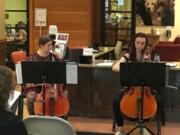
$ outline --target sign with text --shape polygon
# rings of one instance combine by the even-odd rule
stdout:
[[[93,48],[83,48],[83,56],[92,56],[93,54]]]
[[[47,9],[45,8],[35,8],[35,26],[41,26],[39,27],[43,26],[46,26],[47,24]]]

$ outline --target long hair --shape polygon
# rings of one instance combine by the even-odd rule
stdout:
[[[129,47],[128,46],[128,51],[130,54],[131,58],[129,58],[133,61],[136,61],[136,51],[135,42],[136,38],[140,37],[145,38],[146,42],[145,46],[141,53],[141,54],[145,54],[144,53],[147,47],[148,43],[148,39],[146,35],[144,33],[140,32],[138,33],[136,33],[133,38]]]
[[[11,94],[15,87],[15,83],[14,76],[12,70],[7,67],[3,66],[0,66],[0,108],[4,109],[8,109],[8,100],[11,95]]]

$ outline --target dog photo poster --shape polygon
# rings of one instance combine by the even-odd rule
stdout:
[[[175,0],[136,0],[136,25],[145,26],[174,26],[174,10]]]

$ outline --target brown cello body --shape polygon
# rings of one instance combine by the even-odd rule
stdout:
[[[55,89],[53,85],[47,84],[49,85],[45,85],[45,115],[54,116],[54,115],[57,116],[61,117],[62,116],[66,116],[68,114],[69,108],[69,101],[66,95],[64,95],[63,90],[63,84],[57,84],[57,86]],[[36,115],[42,115],[43,113],[43,91],[40,92],[42,93],[37,94],[34,104],[34,111]]]
[[[125,92],[123,97],[122,98],[120,102],[120,109],[122,113],[123,114],[127,117],[129,118],[136,119],[141,116],[141,105],[139,101],[140,101],[142,88],[140,87],[131,87],[129,91],[128,89],[127,92]],[[144,87],[143,96],[143,115],[142,115],[144,120],[146,119],[153,118],[155,116],[157,109],[157,103],[154,95],[151,94],[151,89],[148,87]]]

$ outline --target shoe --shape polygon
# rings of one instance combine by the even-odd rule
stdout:
[[[123,131],[117,131],[119,132],[115,132],[115,135],[125,135]]]

